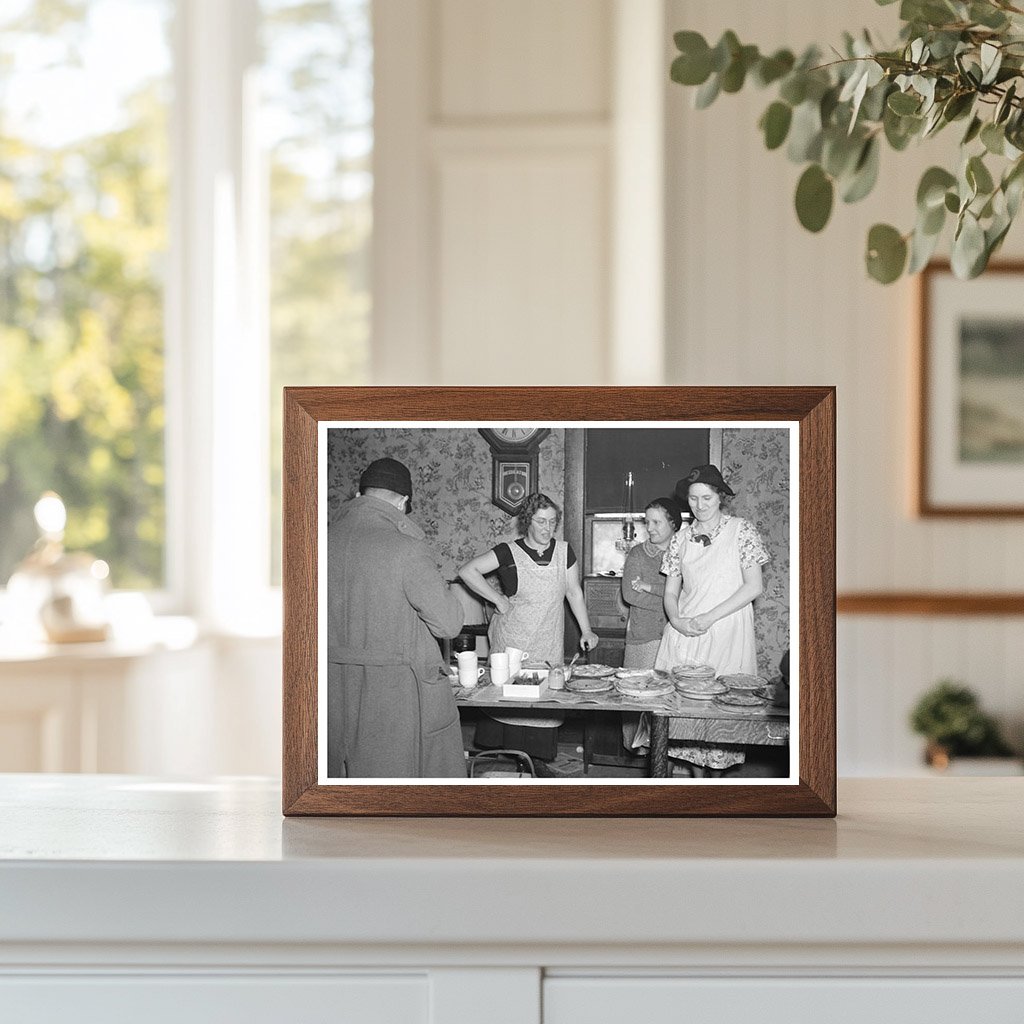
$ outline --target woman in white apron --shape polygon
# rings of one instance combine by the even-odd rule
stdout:
[[[598,638],[591,629],[580,581],[579,565],[570,545],[554,537],[561,520],[561,511],[551,499],[541,492],[527,496],[518,517],[521,538],[515,542],[499,545],[473,559],[460,569],[459,574],[466,586],[496,607],[488,631],[491,652],[501,652],[513,647],[525,652],[533,664],[561,664],[563,660],[564,602],[568,602],[581,630],[581,647],[586,651],[597,645]],[[550,728],[561,724],[565,716],[539,710],[491,716],[504,724],[537,726]],[[497,572],[503,593],[490,584],[484,576]]]
[[[723,497],[734,494],[715,465],[696,466],[677,486],[677,496],[688,503],[694,519],[675,535],[665,555],[662,570],[666,577],[665,609],[668,616],[655,666],[666,671],[681,663],[709,664],[718,675],[738,673],[757,674],[757,662],[752,603],[763,591],[761,566],[771,559],[755,527],[748,520],[728,514],[722,507]],[[672,755],[699,766],[721,769],[744,761],[743,751],[690,743],[682,747],[672,743],[672,723],[670,719],[669,735]]]

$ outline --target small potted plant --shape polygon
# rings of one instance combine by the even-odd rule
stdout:
[[[915,732],[926,737],[925,761],[932,767],[941,770],[948,769],[953,758],[974,757],[1011,757],[1014,753],[1003,738],[995,720],[981,709],[977,696],[970,688],[951,680],[943,680],[921,697],[910,716],[910,724]]]

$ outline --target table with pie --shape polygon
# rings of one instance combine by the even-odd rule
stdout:
[[[457,706],[483,708],[531,708],[585,711],[651,712],[651,741],[649,751],[649,776],[664,779],[670,776],[668,754],[668,728],[670,719],[675,719],[674,740],[780,746],[789,742],[789,709],[775,706],[764,689],[765,681],[755,676],[712,677],[702,673],[697,665],[691,677],[646,671],[627,672],[611,666],[578,666],[563,690],[549,690],[543,700],[521,700],[504,697],[502,686],[491,684],[487,670],[476,687],[469,689],[456,686],[453,690]]]

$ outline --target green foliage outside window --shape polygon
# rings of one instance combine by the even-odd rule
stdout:
[[[75,69],[88,38],[90,5],[37,1],[0,20],[0,523],[0,586],[37,536],[31,510],[43,490],[58,490],[68,507],[67,547],[88,550],[108,562],[117,587],[155,587],[163,582],[164,532],[164,398],[163,299],[159,265],[166,248],[167,200],[167,81],[161,74],[137,82],[113,123],[100,130],[76,132],[74,125],[46,124],[47,104],[70,103],[69,94],[40,95],[38,121],[22,97],[56,69]]]

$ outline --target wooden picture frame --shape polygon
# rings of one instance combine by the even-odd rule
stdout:
[[[403,816],[834,816],[836,812],[835,633],[835,389],[830,387],[644,388],[505,388],[308,387],[284,389],[283,599],[284,603],[283,714],[283,812],[288,815]],[[620,429],[636,424],[673,430],[712,424],[741,433],[761,428],[788,434],[787,520],[794,565],[788,576],[794,706],[790,775],[783,779],[651,779],[573,782],[544,779],[505,780],[353,779],[324,778],[320,662],[325,643],[326,574],[320,571],[328,515],[326,441],[330,429],[362,427],[379,437],[392,424],[477,429],[491,421],[565,427],[563,437],[592,429]],[[564,500],[569,514],[570,494],[578,483],[566,470]],[[414,482],[413,516],[431,514],[416,503]]]
[[[1024,284],[1024,262],[991,263],[981,277],[963,282],[954,276],[948,262],[935,261],[924,269],[918,281],[917,393],[914,512],[921,517],[996,518],[1024,516],[1024,307],[1019,300]]]

